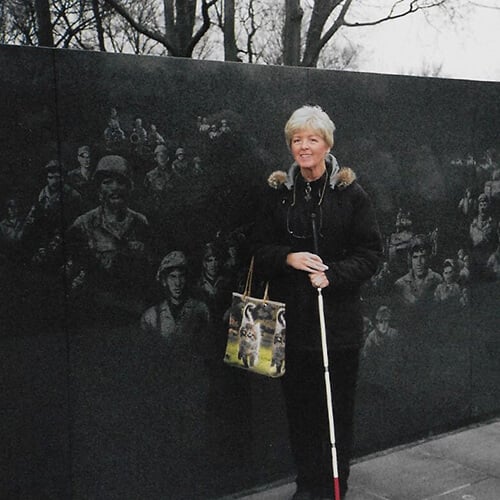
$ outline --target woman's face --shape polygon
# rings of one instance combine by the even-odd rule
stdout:
[[[330,150],[329,146],[318,131],[307,128],[296,132],[292,135],[290,145],[292,154],[295,161],[299,166],[303,173],[314,173],[323,168],[326,155]]]

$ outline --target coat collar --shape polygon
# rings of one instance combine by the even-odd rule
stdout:
[[[329,184],[331,189],[340,188],[338,189],[343,189],[353,183],[356,178],[354,171],[347,167],[340,167],[336,159],[333,155],[329,154],[326,159],[327,168],[330,173]],[[298,164],[294,162],[288,171],[289,172],[280,171],[276,171],[271,174],[268,179],[268,184],[277,190],[282,184],[289,190],[293,189],[296,176],[299,170]]]

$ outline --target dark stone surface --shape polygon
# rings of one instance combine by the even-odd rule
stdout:
[[[231,291],[238,289],[247,259],[246,238],[269,172],[287,168],[291,160],[284,140],[283,126],[291,112],[304,103],[320,104],[337,124],[334,152],[341,164],[351,166],[374,200],[384,238],[389,242],[399,208],[411,212],[413,233],[440,232],[429,266],[441,274],[443,259],[455,256],[459,248],[472,252],[468,229],[472,216],[462,217],[456,207],[466,187],[472,186],[476,198],[492,174],[464,163],[469,153],[480,163],[487,149],[500,147],[499,84],[158,58],[0,46],[1,88],[0,204],[3,220],[5,201],[15,196],[22,216],[28,214],[45,182],[43,167],[53,157],[63,161],[63,174],[77,166],[76,150],[83,144],[90,145],[92,169],[104,154],[121,154],[131,163],[135,187],[128,206],[148,217],[151,230],[148,265],[138,271],[129,266],[112,284],[108,273],[94,273],[83,291],[73,288],[75,275],[62,267],[72,251],[63,226],[99,203],[96,186],[91,187],[87,205],[75,214],[65,202],[54,227],[38,218],[16,247],[1,246],[0,350],[4,359],[1,370],[5,396],[0,415],[6,446],[0,460],[4,491],[28,498],[40,492],[51,498],[211,498],[293,474],[279,383],[224,367],[225,313]],[[391,325],[399,334],[362,363],[358,395],[356,455],[362,455],[498,414],[499,279],[477,272],[468,286],[469,305],[432,304],[419,309],[405,309],[393,288],[394,281],[408,271],[405,253],[386,246],[391,275],[383,287],[368,284],[363,291],[365,316],[374,324],[377,309],[384,304],[392,309]],[[192,293],[202,266],[202,249],[206,242],[216,242],[225,253],[234,245],[238,261],[226,278],[220,299],[211,305],[212,321],[203,331],[190,332],[203,351],[204,362],[180,374],[165,339],[140,330],[140,315],[163,298],[155,276],[161,258],[171,250],[184,250],[189,260],[188,282]],[[201,156],[202,172],[188,171],[182,182],[156,205],[144,186],[144,175],[155,166],[152,145],[139,150],[130,140],[134,119],[140,116],[147,129],[153,122],[166,141],[171,157],[182,146],[189,160]],[[108,147],[103,138],[111,107],[116,107],[126,138],[121,144]],[[205,116],[213,124],[227,119],[232,133],[210,141],[197,128],[197,116]],[[62,243],[51,252],[48,228],[62,233]],[[47,250],[41,262],[33,259],[42,245]],[[493,203],[493,217],[499,218],[498,204]]]

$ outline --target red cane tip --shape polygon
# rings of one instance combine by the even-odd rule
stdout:
[[[334,500],[341,500],[339,478],[334,478]]]

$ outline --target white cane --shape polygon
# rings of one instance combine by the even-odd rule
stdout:
[[[329,430],[331,449],[332,469],[333,475],[334,497],[335,500],[340,500],[340,493],[339,478],[337,458],[334,421],[332,393],[330,379],[328,354],[323,299],[321,288],[317,288],[318,294],[318,306],[320,322],[321,338],[322,351],[323,359],[326,394],[326,398],[328,414]]]
[[[326,397],[328,416],[332,466],[334,494],[334,500],[341,500],[340,491],[338,465],[337,458],[335,433],[334,418],[333,403],[329,369],[328,351],[326,333],[326,328],[322,290],[319,286],[318,289],[318,310],[319,314],[322,352],[323,360]],[[316,225],[316,214],[312,212],[311,216],[315,253],[319,255],[318,235]]]

